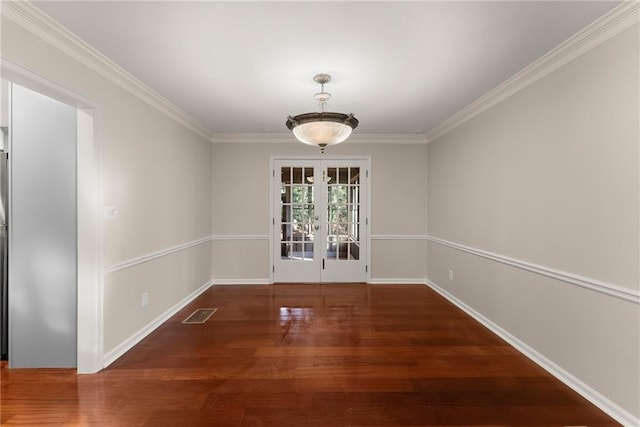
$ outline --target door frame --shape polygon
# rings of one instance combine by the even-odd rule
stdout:
[[[77,155],[76,198],[77,220],[77,350],[77,374],[86,374],[98,372],[104,367],[103,356],[103,247],[102,202],[102,143],[97,136],[100,123],[101,108],[98,104],[85,97],[1,57],[0,76],[4,79],[74,107],[77,111],[77,134],[76,145]],[[9,310],[11,314],[11,301]]]
[[[365,236],[364,240],[367,246],[366,255],[366,283],[371,283],[371,232],[370,232],[372,220],[371,203],[371,181],[372,175],[371,160],[371,156],[341,156],[335,155],[331,156],[325,155],[307,156],[285,155],[271,155],[269,167],[269,216],[272,217],[269,221],[270,226],[269,239],[269,277],[269,284],[274,284],[274,263],[275,259],[274,248],[275,243],[274,238],[275,233],[273,217],[274,211],[274,192],[273,173],[276,160],[282,160],[289,161],[294,160],[305,161],[342,160],[346,161],[355,160],[366,162],[367,176],[366,201],[365,205],[367,213],[365,229]],[[331,284],[330,281],[325,284]]]

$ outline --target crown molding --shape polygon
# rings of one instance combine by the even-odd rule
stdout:
[[[447,133],[544,77],[634,25],[640,22],[640,3],[636,0],[627,0],[581,30],[537,60],[478,99],[429,131],[426,135],[427,142],[433,141]]]
[[[48,43],[99,74],[134,96],[138,98],[207,140],[211,140],[211,134],[192,117],[121,67],[36,7],[27,1],[2,1],[1,14],[37,37]]]
[[[28,1],[2,1],[1,14],[43,40],[99,74],[202,137],[215,143],[277,143],[298,142],[289,134],[212,134],[192,117],[61,25]],[[495,105],[523,89],[640,21],[640,2],[632,0],[627,0],[510,78],[425,134],[356,134],[350,137],[349,141],[355,143],[427,143],[440,137]]]
[[[292,133],[230,133],[228,134],[213,134],[211,140],[215,143],[291,143],[300,144],[300,142],[294,137]],[[424,134],[358,134],[351,135],[345,143],[377,143],[400,144],[426,144],[427,140]]]

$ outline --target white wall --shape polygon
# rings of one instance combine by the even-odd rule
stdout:
[[[456,297],[602,395],[636,417],[640,417],[639,327],[638,304],[518,269],[421,239],[425,234],[532,263],[624,289],[639,290],[638,79],[638,26],[602,45],[426,146],[405,144],[343,144],[329,149],[329,155],[366,155],[372,158],[372,281],[424,280],[428,253],[430,281]],[[202,244],[126,268],[115,268],[104,280],[105,352],[117,349],[155,318],[205,283],[213,275],[216,281],[262,281],[268,279],[269,159],[271,155],[317,155],[317,150],[300,144],[210,144],[139,99],[7,19],[2,20],[2,56],[99,104],[98,135],[104,147],[104,204],[118,206],[121,217],[105,224],[104,264],[108,267],[124,266],[125,262],[214,234],[213,244]],[[141,292],[150,292],[150,304],[145,310],[139,306]],[[448,280],[448,270],[454,270],[454,280]]]
[[[211,247],[208,243],[165,255],[159,258],[120,269],[128,262],[211,235],[211,146],[210,142],[109,80],[3,16],[2,22],[2,56],[16,64],[89,99],[99,106],[96,113],[97,129],[96,138],[101,142],[103,150],[103,183],[104,205],[118,206],[120,218],[104,222],[104,266],[116,271],[104,276],[104,353],[125,348],[134,336],[151,322],[208,282],[211,277]],[[141,292],[149,292],[149,306],[141,308]]]
[[[213,149],[213,232],[215,236],[235,236],[240,238],[230,239],[218,239],[214,241],[214,280],[218,282],[267,282],[269,278],[269,234],[271,230],[269,209],[270,157],[277,155],[318,157],[319,149],[298,143],[266,143],[216,143]],[[426,184],[426,144],[374,143],[354,143],[349,141],[327,149],[326,156],[371,156],[370,182],[372,190],[370,219],[372,240],[372,281],[417,281],[424,283],[426,276],[426,241],[405,238],[424,237],[426,230],[426,195],[424,191]],[[390,237],[394,240],[382,240]]]
[[[546,270],[580,277],[606,292],[591,290],[500,263],[430,241],[428,252],[429,280],[526,344],[602,397],[606,404],[640,418],[640,308],[635,297],[627,300],[608,294],[606,290],[628,289],[633,297],[640,290],[639,131],[639,33],[637,24],[429,144],[428,149],[429,236],[541,266]],[[454,280],[449,280],[448,271],[454,271]]]
[[[8,295],[11,301],[8,320],[9,330],[9,363],[11,368],[60,367],[77,367],[77,361],[77,216],[76,203],[77,113],[75,108],[13,83],[12,87],[10,128],[12,137],[9,154],[11,175],[8,230],[9,242]]]

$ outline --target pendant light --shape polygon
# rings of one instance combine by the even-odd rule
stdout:
[[[331,81],[331,76],[327,74],[318,74],[312,79],[317,83],[321,85],[321,91],[313,96],[319,103],[319,112],[306,113],[294,116],[288,116],[286,123],[287,128],[292,131],[295,137],[301,142],[310,145],[314,145],[320,147],[322,154],[327,146],[334,145],[342,142],[348,138],[360,122],[352,114],[347,114],[332,112],[326,112],[327,101],[331,98],[331,94],[324,91],[324,85]]]

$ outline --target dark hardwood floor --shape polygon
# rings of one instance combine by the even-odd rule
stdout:
[[[424,285],[321,285],[214,286],[104,371],[94,375],[76,375],[75,371],[58,369],[10,370],[1,366],[1,420],[4,425],[51,425],[190,426],[194,425],[267,426],[304,426],[483,425],[613,426],[616,422]],[[219,309],[205,324],[185,325],[180,322],[199,307],[215,307]]]

